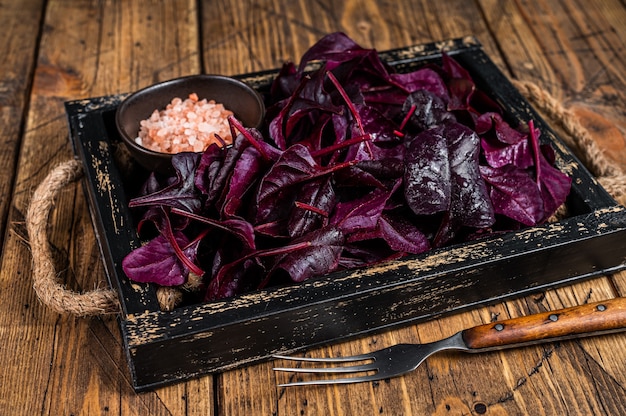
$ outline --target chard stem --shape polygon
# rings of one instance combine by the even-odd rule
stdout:
[[[270,249],[261,250],[251,253],[250,253],[249,257],[263,257],[287,254],[300,250],[305,249],[312,246],[312,241],[305,241],[298,243],[292,244],[281,247]]]
[[[404,130],[405,127],[409,120],[416,110],[416,105],[412,105],[401,123],[400,127],[399,128],[400,131]]]
[[[297,208],[302,209],[313,212],[322,216],[326,218],[328,218],[329,214],[328,212],[319,208],[299,201],[295,201],[295,203],[294,203]]]
[[[218,221],[196,214],[177,208],[172,208],[170,213],[183,216],[212,226],[228,232],[233,233],[231,229],[225,226]]]
[[[225,148],[228,145],[224,140],[219,134],[214,134],[215,139],[216,139],[220,142],[220,146],[221,148]],[[231,134],[232,136],[232,132],[231,130]]]
[[[262,233],[269,229],[270,230],[274,227],[280,225],[280,221],[272,221],[274,222],[270,222],[254,226],[254,228],[255,232],[259,232]]]
[[[179,259],[190,271],[199,276],[201,276],[204,274],[204,270],[199,267],[188,258],[183,251],[176,240],[172,231],[170,223],[168,218],[164,232],[174,251],[176,255]]]
[[[540,152],[538,138],[535,133],[534,124],[533,120],[529,120],[528,125],[530,131],[529,135],[534,155],[535,171],[536,178],[535,179],[538,186],[541,186],[541,179]]]
[[[333,83],[344,100],[349,109],[353,116],[362,135],[366,134],[362,124],[362,121],[354,105],[348,96],[344,88],[340,84],[336,77],[331,73],[333,72],[328,71],[327,74],[332,83]]]
[[[189,248],[204,238],[210,231],[211,230],[207,228],[203,230],[182,250]]]
[[[300,250],[305,249],[312,246],[312,242],[308,241],[298,243],[276,248],[272,249],[254,251],[243,256],[234,261],[240,263],[256,257],[263,257],[280,255],[287,254]],[[258,289],[264,288],[268,281],[269,281],[270,275],[268,274],[259,285]]]
[[[329,174],[333,173],[340,170],[348,167],[353,166],[358,163],[358,160],[351,160],[345,162],[339,163],[332,166],[319,171],[319,172],[313,174],[308,178],[306,179],[312,179],[320,177]]]
[[[366,141],[371,140],[371,134],[364,134],[344,141],[339,143],[336,143],[313,152],[310,154],[315,158],[327,155],[336,151],[352,145]]]
[[[263,160],[267,162],[271,160],[271,159],[257,140],[250,133],[236,118],[231,115],[228,118],[229,123],[244,136],[244,137],[260,154]]]
[[[362,136],[366,135],[361,118],[356,108],[353,103],[348,96],[347,92],[345,90],[331,71],[327,71],[327,75],[338,91],[344,100],[350,111],[353,117]],[[372,152],[369,142],[366,142],[365,145],[368,153],[371,157],[373,153]]]

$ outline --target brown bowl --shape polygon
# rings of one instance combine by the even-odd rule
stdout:
[[[117,128],[132,157],[146,170],[167,173],[171,172],[171,162],[172,154],[154,151],[141,146],[135,142],[140,126],[140,122],[150,117],[155,109],[162,110],[170,103],[173,98],[178,97],[184,100],[192,93],[196,93],[200,99],[214,100],[233,112],[235,117],[246,127],[259,128],[264,120],[265,108],[262,97],[253,88],[241,81],[230,77],[218,75],[195,75],[174,79],[149,86],[130,95],[120,104],[116,112],[115,120]]]

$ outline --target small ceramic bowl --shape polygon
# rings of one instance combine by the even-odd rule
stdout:
[[[175,79],[155,84],[140,90],[128,96],[119,106],[116,112],[115,119],[117,128],[132,157],[146,170],[167,173],[171,172],[171,162],[172,154],[150,150],[136,143],[141,121],[149,118],[155,109],[162,110],[170,103],[173,98],[178,97],[184,100],[192,93],[196,93],[200,99],[214,100],[233,112],[235,117],[246,127],[259,128],[264,120],[265,109],[262,97],[252,88],[243,82],[230,77],[218,75],[195,75]]]

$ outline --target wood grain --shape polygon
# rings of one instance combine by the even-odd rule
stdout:
[[[10,206],[10,202],[18,154],[25,121],[25,111],[28,101],[28,95],[34,69],[35,58],[40,22],[42,14],[43,1],[33,0],[18,4],[17,2],[0,3],[0,27],[6,28],[0,34],[0,54],[3,58],[0,62],[0,144],[0,165],[2,169],[0,176],[0,206],[0,237],[5,235],[6,220]]]
[[[288,376],[274,374],[271,363],[258,364],[137,395],[132,389],[116,320],[81,320],[51,313],[36,300],[30,284],[30,259],[21,222],[32,190],[55,164],[72,157],[62,101],[131,91],[158,81],[199,72],[237,74],[280,67],[285,60],[295,60],[323,34],[341,29],[364,46],[381,50],[472,34],[477,36],[501,70],[514,78],[535,82],[573,109],[610,157],[626,168],[626,8],[620,0],[459,0],[347,1],[263,0],[165,1],[151,0],[7,0],[0,3],[0,24],[6,29],[0,35],[0,160],[4,168],[0,174],[2,254],[0,268],[0,295],[3,305],[0,321],[0,414],[109,415],[456,415],[465,414],[514,415],[626,415],[626,336],[619,334],[476,355],[448,353],[433,357],[416,371],[401,378],[357,385],[288,389],[274,387]],[[400,342],[429,342],[468,327],[626,295],[626,271],[446,317],[308,351],[308,356],[352,355]],[[76,185],[63,192],[56,205],[50,234],[60,274],[72,289],[81,290],[105,284],[105,277],[83,191]]]
[[[160,80],[198,72],[200,67],[195,1],[151,2],[48,1],[34,8],[46,17],[44,22],[30,22],[33,27],[43,29],[39,41],[34,77],[23,82],[33,86],[24,131],[19,167],[13,179],[16,185],[12,202],[14,209],[8,222],[19,221],[19,213],[24,211],[31,191],[55,164],[71,157],[63,105],[64,100],[130,91]],[[132,389],[116,321],[79,320],[50,313],[35,298],[29,283],[29,252],[17,235],[10,234],[3,246],[2,269],[2,294],[11,293],[5,297],[1,328],[3,345],[14,345],[15,349],[2,349],[0,360],[3,370],[2,414],[172,414],[157,393],[137,396]],[[104,283],[105,279],[91,221],[80,186],[65,190],[58,200],[51,221],[50,238],[55,249],[58,269],[69,287],[75,290],[85,290]],[[15,22],[23,23],[24,12],[14,15]],[[20,63],[28,76],[27,59]],[[212,388],[208,388],[205,396],[211,400]],[[29,58],[12,50],[14,57]],[[16,10],[24,4],[14,1]]]

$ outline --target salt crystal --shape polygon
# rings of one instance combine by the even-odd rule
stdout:
[[[215,101],[204,99],[198,101],[198,95],[192,92],[187,99],[175,98],[168,104],[165,110],[155,110],[148,119],[140,121],[140,131],[137,143],[154,150],[172,153],[183,151],[201,152],[212,143],[221,144],[221,141],[216,139],[215,134],[219,135],[225,143],[232,143],[232,138],[227,117],[234,114]]]
[[[211,127],[208,123],[204,122],[202,122],[197,125],[198,131],[202,132],[207,133],[211,131]]]

